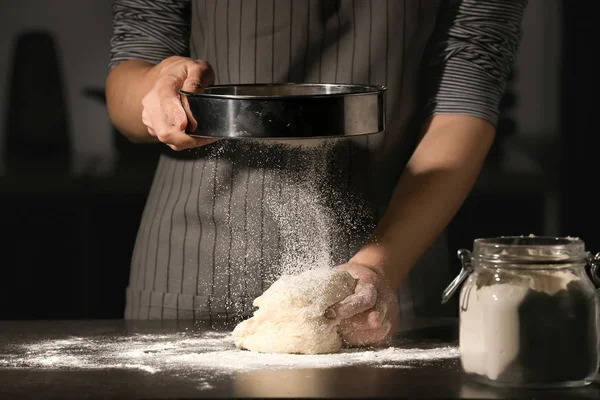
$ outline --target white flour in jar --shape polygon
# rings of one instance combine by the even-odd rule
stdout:
[[[484,376],[491,380],[497,380],[510,364],[516,360],[520,353],[521,331],[523,322],[519,314],[519,310],[525,298],[533,292],[539,292],[553,295],[567,288],[568,283],[579,278],[570,272],[555,272],[550,273],[544,272],[528,272],[529,281],[516,284],[502,283],[479,287],[473,284],[461,292],[460,339],[459,347],[461,356],[461,361],[465,372]],[[507,278],[506,272],[502,280]],[[525,275],[522,279],[528,279]]]
[[[229,332],[212,332],[199,334],[186,332],[167,334],[136,334],[125,336],[70,337],[62,339],[28,342],[13,346],[4,346],[5,351],[0,361],[0,368],[69,369],[73,370],[88,369],[129,369],[142,371],[146,373],[173,373],[201,383],[201,387],[210,388],[210,380],[214,377],[254,370],[310,368],[332,368],[353,365],[361,365],[386,368],[408,368],[432,361],[458,358],[458,349],[452,346],[442,345],[430,345],[425,348],[393,347],[372,350],[346,349],[337,354],[319,355],[285,355],[256,353],[236,349]]]
[[[528,288],[507,284],[498,284],[479,288],[473,288],[461,294],[461,306],[465,303],[469,304],[465,310],[461,308],[460,325],[460,342],[459,346],[462,364],[465,372],[483,375],[493,380],[497,379],[499,375],[518,354],[519,348],[519,328],[518,307],[528,291]]]

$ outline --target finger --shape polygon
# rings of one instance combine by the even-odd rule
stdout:
[[[215,78],[214,70],[210,64],[203,60],[196,60],[192,63],[186,64],[187,72],[187,77],[182,86],[182,90],[190,92],[201,92],[205,88],[214,84]]]
[[[196,142],[196,146],[194,147],[199,147],[207,145],[218,141],[220,139],[201,138],[194,138]]]
[[[382,294],[378,292],[378,299],[374,307],[366,311],[349,318],[341,320],[341,327],[347,331],[371,329],[379,328],[391,314],[390,320],[395,320],[395,313],[397,309],[397,304],[394,297],[385,292]]]
[[[359,280],[357,283],[354,294],[351,295],[330,307],[326,315],[326,316],[341,319],[346,319],[363,312],[375,306],[377,299],[377,290],[373,284],[364,282]]]
[[[201,90],[205,87],[214,84],[215,76],[211,66],[207,62],[200,60],[186,62],[179,71],[180,72],[167,75],[158,81],[154,89],[160,100],[161,107],[164,113],[167,117],[167,122],[173,126],[179,131],[183,131],[186,127],[188,121],[179,96],[179,89],[183,89],[189,91],[196,91]]]
[[[179,131],[184,131],[187,124],[187,117],[184,109],[181,103],[179,93],[170,83],[165,83],[156,88],[160,106],[160,108],[165,117],[165,122],[176,130]]]
[[[345,334],[342,334],[344,344],[348,347],[353,347],[374,346],[383,344],[391,337],[392,325],[388,320],[380,327],[375,329],[358,331],[349,332]]]
[[[187,122],[186,131],[194,133],[197,128],[198,124],[196,120],[191,111],[188,96],[184,94],[180,95],[180,100],[184,109],[188,123]]]
[[[183,132],[174,129],[166,120],[159,107],[157,107],[156,110],[151,112],[153,116],[152,123],[152,128],[156,137],[162,142],[170,146],[173,150],[178,151],[190,148],[197,147],[197,140]]]
[[[376,329],[382,326],[384,322],[385,318],[385,314],[379,311],[373,310],[368,310],[347,319],[343,319],[340,324],[340,326],[343,332],[350,332],[360,330],[365,330]]]
[[[156,137],[162,142],[169,145],[176,151],[194,147],[196,147],[196,140],[185,133],[178,130],[169,123],[160,103],[160,96],[156,98],[156,95],[149,95],[143,99],[142,103],[146,112],[146,117],[150,117],[150,123],[147,125],[152,128]]]
[[[168,123],[166,116],[163,112],[160,104],[148,104],[145,108],[150,119],[150,123],[146,125],[152,128],[158,138],[165,143],[170,143],[170,137],[172,132],[176,131],[171,124]]]
[[[178,151],[194,148],[200,147],[209,143],[204,140],[200,139],[191,137],[185,133],[179,132],[170,132],[169,145],[173,150]]]
[[[192,64],[188,64],[187,73],[188,78],[184,82],[182,88],[185,91],[200,93],[204,91],[204,88],[214,84],[215,80],[215,74],[210,64],[202,60],[197,60]],[[188,100],[186,96],[181,96],[180,101],[181,102],[185,112],[187,121],[187,130],[192,132],[196,130],[198,124],[190,109]],[[213,143],[211,141],[207,143]]]
[[[182,134],[181,132],[173,132],[170,139],[173,143],[169,145],[173,150],[178,151],[184,150],[188,149],[201,147],[218,141],[218,139],[200,138],[195,138],[188,135],[184,133],[183,136],[185,137],[179,140]]]

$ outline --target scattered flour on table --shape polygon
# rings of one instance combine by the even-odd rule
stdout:
[[[424,349],[392,347],[372,350],[354,349],[343,349],[339,354],[318,355],[264,354],[235,349],[230,332],[208,332],[202,334],[180,333],[158,335],[140,334],[118,337],[74,337],[58,340],[34,341],[16,346],[8,346],[9,351],[1,355],[0,368],[77,369],[128,369],[156,373],[163,371],[189,376],[200,380],[199,385],[205,389],[210,389],[210,384],[205,379],[209,376],[217,376],[248,371],[269,369],[330,368],[357,365],[364,365],[386,368],[408,368],[415,363],[457,358],[458,348],[448,346]]]

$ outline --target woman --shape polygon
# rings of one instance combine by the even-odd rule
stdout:
[[[494,138],[499,102],[516,55],[525,0],[231,0],[163,1],[115,0],[114,5],[114,31],[107,87],[109,113],[116,127],[134,142],[160,141],[168,145],[159,162],[134,249],[125,318],[228,318],[248,315],[252,299],[281,273],[326,265],[345,269],[357,278],[356,293],[328,310],[326,316],[341,319],[342,335],[350,345],[376,344],[390,337],[397,323],[414,317],[440,315],[439,298],[449,278],[443,231],[472,188]],[[275,82],[359,83],[387,86],[387,132],[362,138],[286,144],[256,141],[209,141],[184,134],[188,121],[177,90],[199,91],[211,84],[266,83]]]

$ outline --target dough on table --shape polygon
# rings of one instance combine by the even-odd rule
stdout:
[[[324,317],[324,313],[328,307],[342,300],[354,292],[356,281],[347,271],[332,269],[315,269],[296,275],[284,275],[270,286],[263,294],[254,300],[253,305],[258,308],[252,317],[238,324],[232,332],[235,344],[238,348],[265,353],[318,354],[338,352],[343,345],[338,329],[339,322]]]

